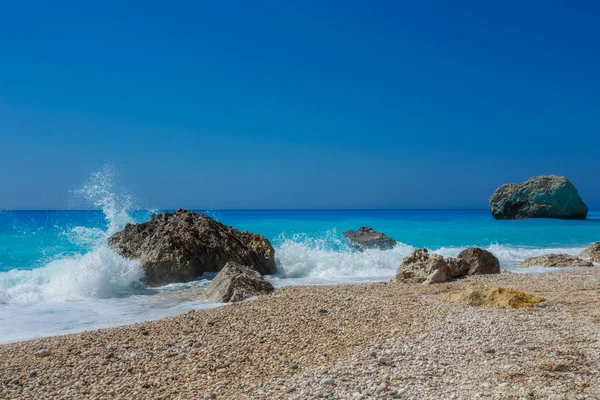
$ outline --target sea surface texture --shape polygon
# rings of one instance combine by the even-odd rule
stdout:
[[[107,238],[130,222],[143,222],[150,218],[152,211],[127,211],[117,208],[108,194],[95,203],[103,211],[0,211],[0,343],[41,336],[67,333],[159,318],[199,308],[216,306],[196,299],[199,291],[212,277],[198,277],[198,281],[159,288],[147,288],[142,284],[143,272],[136,261],[122,258],[107,246]],[[576,255],[592,242],[600,240],[600,211],[590,211],[588,220],[574,221],[535,219],[512,221],[495,221],[488,210],[359,210],[271,211],[215,211],[197,210],[237,229],[260,233],[270,239],[275,247],[278,273],[270,278],[276,286],[367,282],[391,279],[403,258],[416,248],[426,247],[445,256],[454,256],[469,245],[483,247],[496,255],[505,269],[514,270],[514,266],[527,257],[556,252]],[[388,251],[372,250],[359,252],[348,247],[342,237],[342,231],[369,226],[397,240],[397,247]],[[541,269],[521,270],[530,273]]]

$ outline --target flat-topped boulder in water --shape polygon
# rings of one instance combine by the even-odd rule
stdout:
[[[374,249],[387,250],[391,249],[396,245],[396,241],[382,233],[374,230],[372,228],[363,226],[356,230],[349,230],[342,233],[347,243],[352,247],[361,251],[368,249]]]
[[[587,219],[588,208],[579,195],[574,185],[566,177],[552,176],[538,176],[519,184],[506,184],[499,187],[489,199],[489,207],[494,219],[554,218],[559,219]]]
[[[441,255],[429,253],[427,249],[418,249],[412,252],[410,256],[404,258],[402,263],[397,270],[396,281],[407,283],[423,283],[428,284],[445,282],[450,279],[469,275],[492,274],[497,274],[501,272],[499,261],[493,254],[485,250],[478,248],[469,248],[464,250],[455,258],[445,258]]]
[[[217,302],[236,302],[244,300],[248,298],[264,294],[269,294],[275,290],[272,284],[266,280],[257,272],[246,266],[233,262],[228,262],[213,280],[202,295],[202,299]]]
[[[594,266],[592,262],[583,260],[577,257],[566,254],[549,254],[545,255],[527,258],[518,265],[518,267],[587,267]]]
[[[586,249],[582,251],[579,255],[579,258],[591,260],[589,261],[600,263],[600,242],[594,242]]]
[[[219,272],[230,260],[247,266],[261,274],[272,274],[276,272],[276,265],[274,259],[274,250],[270,242],[261,235],[239,231],[216,221],[206,215],[181,209],[174,213],[153,214],[149,222],[138,224],[128,224],[123,231],[116,233],[109,239],[109,243],[125,257],[141,260],[141,266],[145,272],[145,280],[148,285],[155,286],[178,282],[187,282],[193,280],[207,272]]]

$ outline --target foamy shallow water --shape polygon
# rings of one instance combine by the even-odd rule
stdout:
[[[5,343],[42,337],[74,333],[90,330],[125,325],[144,321],[155,320],[184,313],[190,310],[199,310],[222,306],[224,303],[214,303],[198,300],[202,291],[211,281],[206,279],[186,284],[176,284],[145,291],[153,293],[123,297],[102,299],[89,299],[73,301],[53,301],[4,304],[0,305],[0,343]],[[289,278],[278,276],[267,277],[276,288],[295,286],[359,284],[389,281],[394,278],[396,268],[390,268],[385,272],[372,276],[307,277]],[[535,267],[515,269],[508,267],[512,272],[533,274],[560,270],[569,268],[551,268]]]
[[[100,238],[88,252],[66,257],[60,256],[44,265],[30,270],[12,270],[0,273],[0,343],[122,325],[171,316],[191,310],[215,307],[221,305],[197,300],[214,275],[187,284],[174,284],[159,288],[146,288],[140,283],[143,273],[138,262],[125,259],[106,246],[106,238]],[[329,242],[320,239],[286,240],[276,246],[277,275],[268,277],[276,287],[303,285],[349,284],[385,281],[392,279],[401,260],[416,248],[400,242],[394,249],[388,251],[372,250],[358,252],[345,247],[337,236],[333,235]],[[535,273],[558,270],[555,268],[514,268],[519,262],[528,257],[552,253],[578,254],[586,246],[534,248],[494,244],[484,247],[496,255],[505,269],[522,273]],[[457,255],[464,247],[443,247],[433,251],[448,257]]]
[[[74,302],[53,302],[22,304],[10,304],[0,306],[0,343],[4,343],[41,337],[80,332],[87,330],[112,327],[150,320],[154,320],[183,313],[190,310],[212,308],[221,304],[189,300],[154,299],[148,296],[132,296],[122,299],[86,300]]]
[[[100,241],[92,250],[81,255],[58,258],[41,267],[30,270],[12,270],[0,274],[0,343],[123,325],[149,320],[154,320],[183,313],[189,310],[210,308],[222,305],[197,300],[214,275],[187,284],[174,284],[159,288],[146,288],[139,282],[143,274],[137,262],[122,258]],[[403,258],[411,253],[416,247],[400,243],[393,249],[388,251],[370,250],[363,252],[353,251],[347,248],[321,244],[317,246],[311,238],[302,242],[290,240],[285,241],[276,246],[276,259],[279,271],[277,275],[268,277],[276,287],[303,285],[351,284],[387,281],[391,280]],[[494,253],[500,260],[502,267],[517,273],[536,273],[559,270],[556,268],[515,268],[516,264],[528,257],[552,253],[578,254],[586,246],[534,248],[492,244],[484,247]],[[464,247],[444,247],[433,251],[448,257],[457,255]]]

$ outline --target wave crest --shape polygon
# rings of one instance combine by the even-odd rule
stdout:
[[[348,278],[360,278],[383,279],[392,278],[405,257],[409,255],[416,248],[410,245],[398,242],[393,249],[384,251],[375,249],[360,252],[350,248],[338,232],[334,229],[313,237],[302,234],[295,234],[290,236],[280,235],[275,241],[276,259],[278,266],[277,278],[312,278],[344,281]],[[518,264],[526,258],[545,254],[560,253],[576,255],[586,247],[556,247],[536,248],[507,245],[493,243],[482,248],[491,252],[498,258],[502,267],[511,270]],[[445,247],[429,250],[447,257],[454,257],[469,246],[464,247]],[[519,272],[530,272],[534,270],[523,271]]]
[[[359,252],[351,249],[335,229],[324,232],[321,236],[312,237],[302,234],[296,234],[288,238],[283,234],[276,239],[276,260],[278,264],[278,276],[282,278],[306,278],[365,277],[371,278],[392,276],[404,257],[410,254],[414,249],[413,247],[399,242],[393,249],[384,251],[375,249],[370,249],[363,252]]]
[[[92,298],[102,299],[132,294],[142,286],[140,282],[144,275],[139,261],[126,259],[115,252],[108,245],[108,238],[133,220],[126,211],[131,204],[131,196],[121,189],[117,179],[118,175],[113,165],[107,165],[93,175],[78,193],[82,195],[95,207],[101,207],[107,221],[107,230],[77,226],[65,234],[74,243],[91,249],[88,253],[54,259],[42,267],[29,270],[13,270],[0,274],[0,303],[28,303],[42,301],[68,301]]]

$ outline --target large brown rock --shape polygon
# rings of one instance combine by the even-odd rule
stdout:
[[[410,283],[423,283],[428,284],[444,282],[451,278],[448,264],[441,255],[429,253],[427,249],[417,249],[409,256],[404,258],[403,262],[397,270],[396,279],[401,282]]]
[[[566,254],[548,254],[546,255],[531,257],[526,259],[519,264],[518,267],[569,267],[580,266],[584,267],[593,266],[592,262],[583,260],[577,257]]]
[[[260,235],[239,231],[216,221],[206,215],[180,209],[174,213],[154,214],[150,221],[140,224],[128,224],[123,231],[117,233],[109,239],[109,243],[120,253],[126,257],[140,260],[145,273],[146,284],[154,286],[177,282],[187,282],[195,279],[206,272],[218,272],[231,260],[247,266],[261,274],[272,274],[276,272],[273,247],[267,239]]]
[[[272,284],[266,280],[257,272],[247,267],[234,262],[228,262],[215,277],[202,295],[202,299],[217,302],[236,302],[244,300],[248,298],[264,294],[269,294],[275,290]]]
[[[521,184],[506,184],[499,187],[489,199],[489,207],[494,219],[552,218],[563,219],[586,219],[588,208],[579,195],[574,185],[566,177],[550,176],[539,176],[532,178]]]
[[[582,251],[579,255],[579,258],[591,260],[589,261],[600,263],[600,242],[594,242],[586,249]]]
[[[420,249],[416,250],[409,256],[405,258],[397,270],[396,279],[401,282],[410,283],[441,283],[453,278],[463,277],[468,275],[485,274],[496,274],[501,272],[499,261],[493,254],[485,250],[478,248],[469,248],[464,250],[455,258],[449,258],[445,259],[441,255],[429,253],[427,249]]]
[[[487,274],[496,274],[501,272],[500,264],[498,258],[494,256],[491,252],[478,248],[474,247],[472,248],[468,248],[462,251],[457,257],[457,259],[465,261],[468,266],[468,269],[464,275]]]
[[[362,251],[369,249],[374,249],[387,250],[391,249],[396,245],[396,241],[393,239],[380,232],[375,231],[369,227],[360,227],[357,231],[349,230],[342,233],[347,243],[352,247]]]

